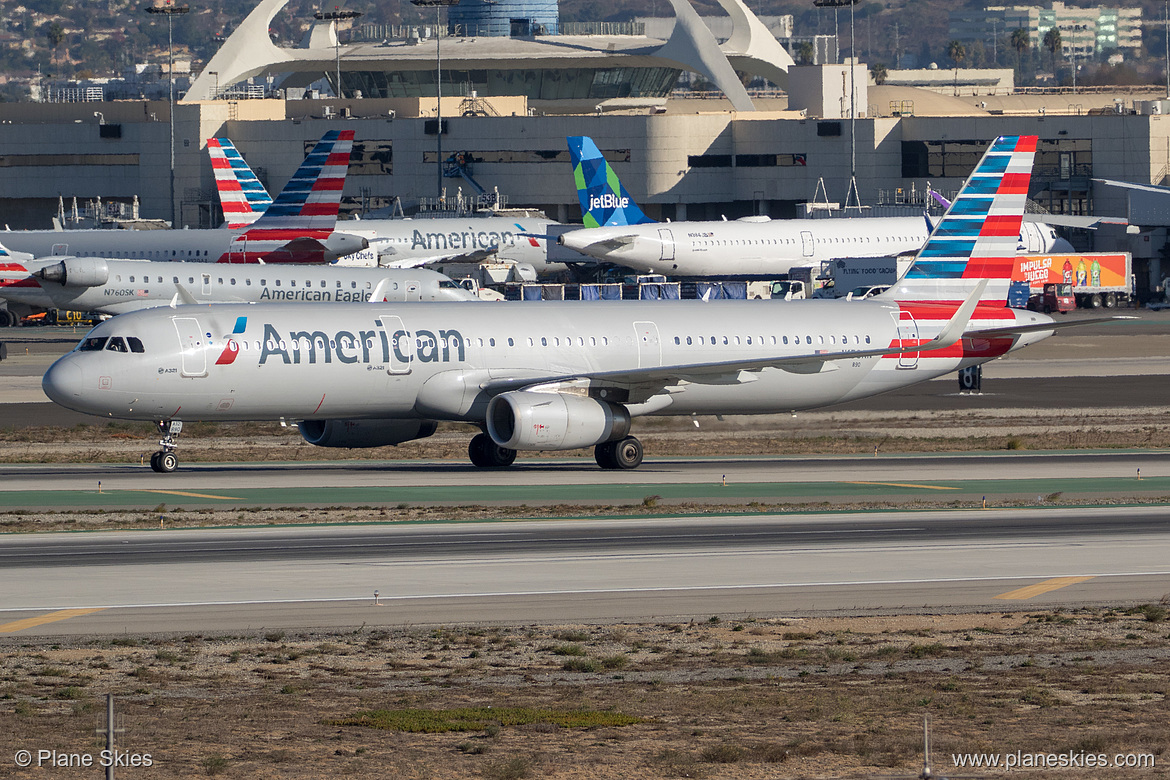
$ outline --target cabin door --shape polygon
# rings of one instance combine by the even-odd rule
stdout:
[[[919,329],[916,321],[909,311],[900,311],[898,326],[900,345],[904,348],[919,345]],[[919,351],[900,353],[897,368],[901,369],[914,369],[918,367]]]
[[[814,243],[813,234],[809,231],[801,231],[802,256],[807,257],[812,257],[814,253]]]
[[[181,369],[181,375],[185,377],[202,377],[207,376],[206,348],[208,340],[197,319],[188,317],[175,317],[173,321],[179,341],[182,362]]]
[[[666,261],[673,261],[675,258],[675,246],[672,231],[668,229],[659,229],[658,232],[661,244],[661,255],[660,259]]]
[[[654,322],[634,322],[635,335],[637,346],[639,367],[649,367],[660,366],[662,363],[660,338],[658,328]]]

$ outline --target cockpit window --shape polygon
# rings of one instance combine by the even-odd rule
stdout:
[[[78,351],[98,351],[103,349],[109,337],[91,337],[86,339],[78,346]]]
[[[441,289],[463,289],[460,285],[455,282],[451,280],[442,280],[438,282]]]
[[[109,351],[124,352],[128,351],[125,341],[122,337],[110,337],[107,344],[106,349]]]
[[[145,352],[145,350],[141,340],[136,337],[127,337],[126,341],[127,341],[131,352],[141,354]]]

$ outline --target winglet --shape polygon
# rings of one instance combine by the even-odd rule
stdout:
[[[181,284],[175,283],[176,293],[172,299],[170,305],[173,309],[179,305],[196,305],[200,302]]]

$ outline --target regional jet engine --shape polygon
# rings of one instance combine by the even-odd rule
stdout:
[[[109,279],[109,268],[107,263],[103,258],[87,257],[69,257],[57,263],[45,266],[34,274],[46,281],[54,281],[69,287],[91,287],[105,285]]]

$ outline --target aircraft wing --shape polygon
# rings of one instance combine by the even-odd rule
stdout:
[[[1127,217],[1061,215],[1034,213],[1025,213],[1023,217],[1024,221],[1046,224],[1056,226],[1084,229],[1096,229],[1100,224],[1129,225]]]
[[[491,395],[538,386],[586,381],[592,384],[613,385],[630,389],[638,402],[668,386],[684,383],[705,384],[736,384],[756,381],[750,374],[768,368],[776,368],[802,374],[810,374],[836,369],[831,364],[835,361],[877,357],[914,352],[923,352],[948,348],[964,337],[964,331],[987,284],[987,280],[981,280],[967,300],[963,303],[937,336],[928,342],[909,346],[837,351],[820,350],[798,355],[772,356],[757,359],[684,364],[602,372],[492,379],[480,386]]]
[[[1057,321],[1046,323],[1003,327],[972,331],[963,334],[963,338],[989,338],[1015,335],[1024,333],[1049,331],[1090,324],[1135,320],[1140,319],[1133,316],[1117,315],[1116,316],[1088,318],[1068,321]]]
[[[465,252],[455,252],[425,256],[412,256],[399,259],[393,259],[393,255],[387,256],[379,252],[379,265],[385,268],[395,268],[399,269],[412,268],[439,263],[479,263],[494,257],[498,252],[498,244]]]

